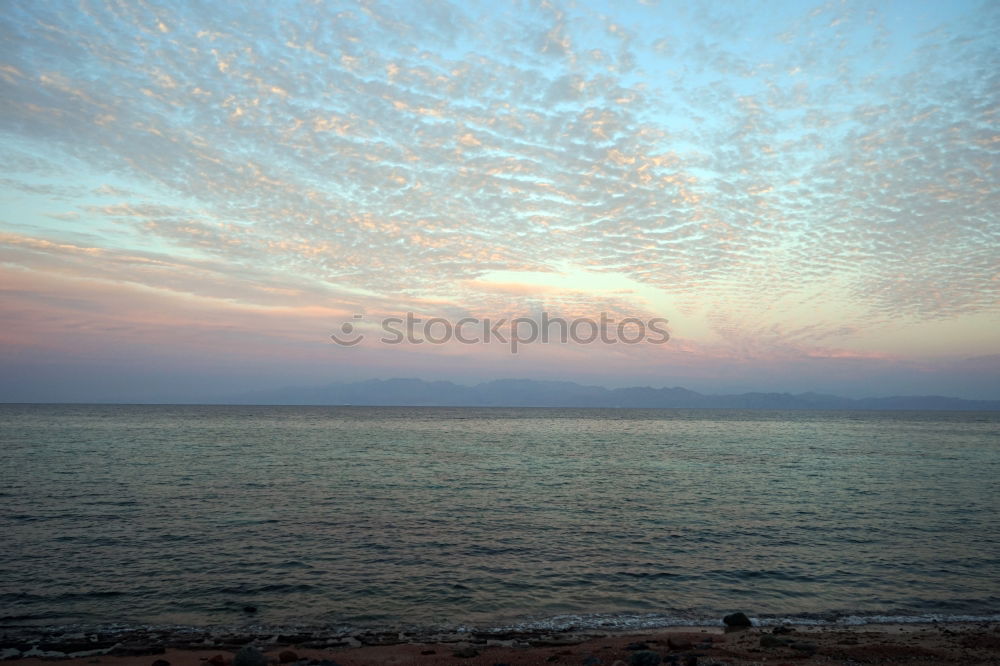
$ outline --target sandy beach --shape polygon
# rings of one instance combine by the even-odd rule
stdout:
[[[507,635],[457,634],[408,640],[406,636],[374,635],[283,643],[277,639],[251,641],[242,646],[218,641],[198,645],[151,641],[146,645],[128,642],[88,651],[84,643],[48,646],[4,643],[4,658],[23,666],[61,661],[76,665],[131,666],[264,666],[270,664],[294,664],[298,666],[355,666],[381,664],[462,664],[469,666],[548,664],[577,664],[585,666],[653,666],[657,664],[749,666],[753,664],[907,664],[913,666],[941,664],[1000,664],[1000,623],[932,624],[757,628],[725,630],[721,627],[692,627],[637,633],[572,633]]]

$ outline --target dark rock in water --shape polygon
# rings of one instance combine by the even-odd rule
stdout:
[[[258,611],[257,607],[250,605],[248,605],[243,607],[243,612],[250,614],[256,613]]]
[[[225,666],[226,661],[224,656],[220,654],[217,654],[212,657],[206,660],[206,663],[212,666]]]
[[[760,646],[769,648],[774,647],[782,647],[788,644],[790,640],[770,634],[763,634],[760,638]]]
[[[294,651],[288,650],[284,650],[279,653],[278,658],[279,663],[282,664],[290,663],[298,661],[298,655]]]
[[[775,626],[772,630],[772,634],[787,634],[795,632],[794,628],[790,627],[786,625]]]
[[[629,666],[659,666],[661,663],[661,656],[656,652],[647,649],[637,651],[629,657]]]
[[[788,645],[792,649],[806,653],[810,655],[815,653],[818,649],[818,648],[815,644],[806,642],[794,642]]]
[[[723,621],[726,626],[732,628],[744,628],[753,626],[751,620],[742,612],[735,612],[724,617]]]
[[[233,660],[233,666],[268,666],[266,657],[260,650],[252,646],[243,646],[236,654]]]
[[[158,659],[154,661],[153,662],[151,666],[170,666],[170,662],[166,660],[162,659]]]
[[[470,658],[478,656],[479,652],[475,648],[469,647],[465,647],[463,648],[459,648],[453,651],[453,656],[460,658]]]
[[[644,642],[634,642],[626,645],[625,649],[631,651],[649,651],[649,646]]]

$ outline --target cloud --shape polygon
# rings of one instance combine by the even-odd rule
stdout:
[[[681,312],[707,311],[714,333],[745,354],[824,353],[828,330],[875,327],[896,319],[939,320],[998,310],[1000,274],[997,174],[997,11],[952,14],[949,22],[918,35],[888,32],[886,17],[840,3],[803,11],[790,4],[766,18],[736,7],[699,6],[691,12],[650,3],[618,16],[599,16],[567,4],[488,9],[451,3],[364,3],[341,8],[320,4],[279,10],[265,3],[242,7],[163,3],[154,10],[97,2],[78,6],[41,2],[17,7],[0,17],[0,131],[13,156],[0,187],[45,212],[8,215],[3,260],[13,265],[268,307],[280,301],[392,309],[441,302],[458,312],[497,308],[530,310],[546,299],[573,311],[609,305],[604,297],[522,289],[490,294],[476,279],[492,271],[554,271],[566,264],[628,278],[656,290]],[[101,230],[88,248],[67,234],[67,222]],[[622,296],[613,307],[642,309],[643,303]],[[806,300],[838,311],[811,315]]]

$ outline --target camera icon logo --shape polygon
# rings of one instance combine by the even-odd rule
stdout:
[[[334,333],[330,336],[338,345],[350,347],[356,345],[364,339],[364,335],[360,333],[353,335],[355,331],[355,325],[350,322],[344,322],[340,327],[340,331],[341,335]],[[363,319],[363,314],[355,314],[352,319],[359,320]]]

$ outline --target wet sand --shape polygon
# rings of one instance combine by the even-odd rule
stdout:
[[[565,633],[498,636],[492,639],[481,635],[451,635],[394,643],[391,636],[383,636],[384,645],[364,644],[357,640],[331,640],[331,647],[316,647],[315,639],[307,646],[258,641],[250,643],[263,653],[237,656],[239,646],[172,647],[131,645],[110,650],[108,654],[69,657],[52,654],[46,657],[6,654],[17,666],[51,664],[54,659],[77,666],[165,666],[159,659],[173,666],[256,666],[283,663],[299,666],[359,666],[372,664],[461,664],[472,666],[547,664],[574,664],[586,666],[612,666],[656,664],[742,666],[769,664],[843,664],[906,664],[914,666],[941,664],[1000,664],[1000,623],[944,624],[932,624],[764,628],[725,631],[722,627],[673,628],[655,631],[610,633]]]

